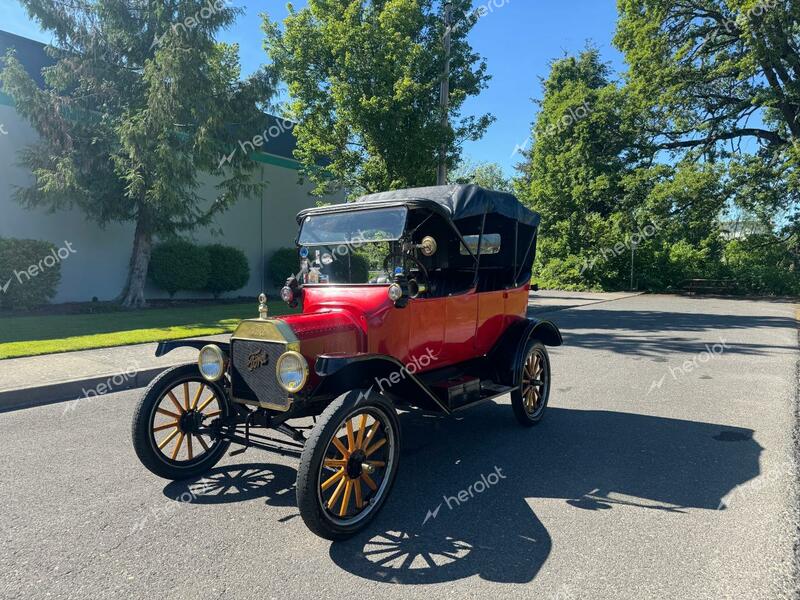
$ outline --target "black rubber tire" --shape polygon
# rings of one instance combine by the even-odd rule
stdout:
[[[134,449],[141,463],[154,474],[167,480],[177,480],[193,478],[208,472],[224,455],[230,446],[230,442],[216,442],[211,449],[192,461],[173,461],[163,455],[157,448],[151,432],[153,414],[158,405],[169,390],[186,381],[200,381],[213,390],[219,400],[224,416],[230,415],[232,408],[224,391],[218,383],[210,383],[202,377],[196,364],[188,364],[166,370],[153,380],[145,391],[134,412],[132,423],[132,437]]]
[[[400,448],[400,426],[396,411],[391,403],[382,396],[376,393],[368,395],[362,390],[354,390],[344,394],[331,403],[318,418],[303,451],[298,471],[296,490],[298,507],[303,521],[312,532],[325,539],[336,541],[348,539],[364,529],[379,512],[390,492],[398,471]],[[385,476],[388,480],[386,487],[376,503],[365,517],[355,525],[343,526],[334,522],[320,504],[318,493],[318,478],[321,468],[321,464],[331,440],[348,416],[368,406],[379,409],[390,420],[394,433],[395,444],[391,450],[393,457],[391,470]]]
[[[516,418],[520,424],[527,427],[531,427],[536,425],[543,419],[549,398],[551,383],[551,369],[548,351],[545,345],[536,339],[529,341],[521,361],[517,368],[519,372],[519,381],[522,382],[522,371],[526,362],[527,358],[532,352],[537,351],[543,356],[546,367],[545,371],[546,375],[544,398],[541,408],[532,415],[525,409],[524,400],[521,388],[511,393],[512,407]]]

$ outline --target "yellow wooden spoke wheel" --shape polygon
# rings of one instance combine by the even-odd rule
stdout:
[[[331,404],[320,417],[304,449],[298,476],[298,502],[303,518],[316,533],[329,539],[348,537],[366,525],[383,503],[395,476],[399,455],[399,423],[394,409],[388,401],[378,395],[359,400],[359,393],[350,392]]]
[[[215,419],[228,415],[229,407],[223,388],[204,380],[195,365],[187,365],[167,371],[154,381],[145,393],[134,416],[133,431],[134,446],[142,462],[153,472],[168,479],[179,479],[203,473],[219,460],[229,445],[215,438],[208,431]]]
[[[525,426],[534,425],[541,420],[548,401],[550,388],[550,366],[549,357],[546,347],[540,342],[534,340],[528,344],[520,370],[519,387],[512,395],[512,405],[518,420]]]

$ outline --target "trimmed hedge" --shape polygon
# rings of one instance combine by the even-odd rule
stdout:
[[[208,281],[205,288],[218,298],[221,293],[238,290],[246,286],[250,278],[250,266],[244,253],[239,249],[218,244],[205,246],[209,258],[210,268],[208,275]]]
[[[7,309],[30,309],[50,302],[55,295],[61,276],[61,262],[75,252],[67,242],[63,248],[58,248],[50,242],[28,239],[0,238],[0,307]]]
[[[237,290],[247,285],[250,277],[250,267],[245,254],[237,248],[216,244],[201,246],[185,240],[173,240],[156,245],[151,256],[149,274],[151,281],[158,287],[169,293],[171,297],[179,291],[209,291],[216,299],[223,293]]]
[[[275,288],[282,288],[288,278],[296,273],[299,269],[300,259],[297,249],[293,248],[280,248],[269,259],[267,268],[269,279]]]
[[[158,287],[168,292],[171,298],[177,291],[197,291],[205,289],[208,283],[211,266],[208,251],[204,248],[183,240],[176,240],[158,244],[153,249],[150,262],[149,275],[153,283]]]

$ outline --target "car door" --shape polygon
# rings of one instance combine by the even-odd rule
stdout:
[[[444,341],[442,351],[442,360],[440,366],[458,363],[475,357],[474,340],[477,322],[479,301],[477,293],[473,290],[466,293],[450,296],[444,299]]]
[[[412,298],[404,310],[408,313],[409,329],[408,353],[404,361],[408,363],[427,355],[433,359],[430,368],[435,368],[439,366],[445,337],[445,320],[443,316],[446,310],[445,306],[446,298]]]
[[[474,346],[476,355],[484,355],[489,352],[505,329],[506,315],[506,304],[509,293],[505,290],[478,293],[478,312],[476,333],[474,337]]]

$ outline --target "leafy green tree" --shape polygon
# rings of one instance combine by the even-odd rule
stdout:
[[[241,81],[236,47],[215,42],[216,33],[232,24],[241,10],[218,0],[99,0],[88,2],[21,0],[31,17],[54,36],[54,46],[48,50],[57,62],[43,71],[47,89],[39,89],[12,53],[5,57],[0,75],[3,90],[14,99],[18,110],[38,130],[40,141],[21,152],[22,161],[35,175],[31,186],[19,191],[18,198],[23,205],[57,210],[75,205],[96,223],[133,222],[135,231],[127,281],[119,300],[128,307],[145,305],[144,288],[154,238],[184,232],[210,223],[214,215],[241,197],[254,194],[260,189],[249,177],[255,165],[239,152],[223,167],[218,157],[227,155],[240,137],[250,137],[263,117],[259,107],[273,95],[273,78],[267,70]],[[214,198],[203,198],[198,192],[198,173],[208,172],[219,178]]]
[[[659,148],[674,149],[702,147],[710,149],[720,142],[750,137],[773,149],[785,149],[800,135],[800,4],[791,0],[618,0],[620,16],[615,43],[624,53],[630,67],[629,80],[633,90],[651,105],[654,119],[648,126],[657,137]]]
[[[496,163],[484,163],[474,164],[467,162],[462,162],[456,170],[450,173],[449,179],[451,183],[462,184],[475,184],[488,189],[510,192],[512,191],[512,182],[505,174],[501,166]]]
[[[307,7],[296,11],[291,4],[282,28],[265,16],[266,49],[282,79],[288,83],[290,116],[299,122],[294,131],[298,139],[296,156],[319,193],[342,187],[356,194],[435,183],[437,158],[441,143],[445,141],[449,166],[458,163],[462,141],[479,139],[492,120],[488,114],[476,117],[461,115],[466,98],[477,95],[485,86],[488,79],[485,62],[472,50],[466,36],[480,16],[470,11],[471,0],[454,0],[450,92],[450,128],[440,126],[439,85],[444,70],[443,25],[439,2],[432,0],[309,0]]]
[[[688,163],[719,163],[725,166],[722,173],[717,173],[724,185],[720,198],[693,196],[691,201],[705,207],[702,220],[708,224],[713,205],[723,198],[731,211],[755,217],[770,234],[749,248],[766,262],[773,262],[774,252],[788,254],[800,238],[800,183],[798,168],[800,159],[800,2],[785,0],[618,0],[620,15],[615,43],[624,53],[630,69],[627,75],[628,92],[638,105],[646,108],[641,127],[644,139],[652,152],[667,151],[672,158]]]
[[[602,287],[619,283],[625,258],[613,248],[635,230],[632,209],[624,183],[626,175],[636,167],[637,157],[631,153],[637,139],[625,92],[610,80],[609,68],[601,61],[598,51],[590,48],[576,57],[565,57],[552,63],[549,77],[543,81],[543,94],[532,133],[532,145],[514,183],[518,196],[543,216],[538,258],[543,267],[544,279],[561,280],[571,287]]]

